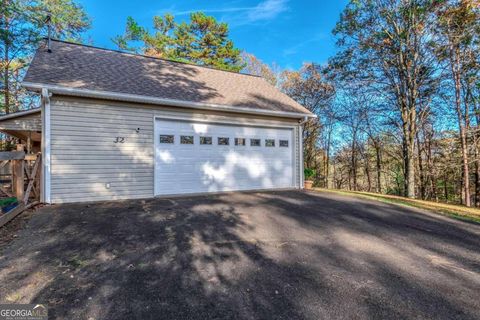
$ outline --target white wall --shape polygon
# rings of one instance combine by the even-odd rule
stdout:
[[[42,131],[42,124],[40,112],[37,113],[29,114],[15,118],[3,120],[0,124],[0,129],[5,130],[19,130],[38,131]]]

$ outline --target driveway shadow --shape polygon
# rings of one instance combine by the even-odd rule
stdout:
[[[436,217],[394,206],[344,197],[294,191],[243,193],[171,199],[160,199],[51,206],[40,210],[15,242],[4,251],[0,259],[0,301],[47,303],[51,319],[203,319],[230,318],[241,319],[398,318],[475,319],[478,309],[480,227]]]

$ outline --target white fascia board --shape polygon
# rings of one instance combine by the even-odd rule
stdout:
[[[41,112],[41,108],[37,108],[39,107],[31,109],[7,114],[0,116],[0,121],[19,117],[27,115]]]
[[[298,130],[299,134],[299,142],[298,140],[299,148],[299,160],[300,180],[300,184],[299,188],[304,190],[304,154],[303,135],[303,126],[299,126]]]
[[[255,109],[243,107],[230,106],[208,103],[203,103],[171,99],[158,98],[146,96],[95,90],[79,89],[61,86],[49,85],[38,83],[23,82],[21,86],[33,91],[39,91],[45,88],[55,94],[94,98],[121,101],[172,106],[203,110],[221,111],[246,114],[250,114],[300,119],[307,117],[312,118],[316,118],[317,116],[313,114],[308,114],[302,113]]]

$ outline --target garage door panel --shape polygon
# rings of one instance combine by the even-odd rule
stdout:
[[[156,127],[155,147],[156,153],[156,194],[174,194],[242,190],[282,188],[293,187],[293,133],[292,129],[275,128],[247,127],[166,120],[156,120]],[[194,144],[180,144],[180,135],[194,136]],[[174,135],[174,143],[160,143],[160,135]],[[200,145],[200,136],[207,136],[212,138],[212,145]],[[235,138],[246,138],[246,146],[235,146]],[[229,138],[229,145],[218,145],[218,137]],[[265,147],[265,139],[275,139],[275,147]],[[250,139],[261,139],[261,146],[250,146]],[[288,140],[288,147],[279,147],[279,140]]]

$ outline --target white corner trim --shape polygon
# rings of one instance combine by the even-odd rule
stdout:
[[[50,94],[48,88],[42,88],[41,91],[42,105],[41,109],[42,123],[42,139],[41,144],[43,161],[42,170],[42,192],[41,201],[45,203],[51,203],[51,142],[50,144],[51,136],[51,130],[50,121],[51,117],[50,100]]]
[[[300,169],[299,178],[299,189],[304,189],[304,150],[303,139],[305,123],[309,120],[308,117],[304,117],[303,121],[299,122],[298,130],[299,142],[298,140],[299,150],[299,171]]]
[[[159,192],[157,184],[157,140],[158,134],[157,130],[156,121],[157,118],[154,114],[153,119],[153,197],[157,196]]]
[[[251,114],[301,119],[307,117],[313,118],[317,117],[316,115],[297,112],[289,112],[269,110],[264,110],[242,107],[230,106],[208,103],[203,103],[180,100],[151,97],[147,96],[103,91],[83,89],[79,89],[68,87],[53,85],[47,85],[38,83],[24,82],[23,81],[22,86],[30,90],[37,91],[41,90],[45,88],[51,92],[56,94],[94,98],[110,100],[133,102],[150,104],[163,105],[195,109],[230,112],[235,113]]]
[[[297,132],[298,128],[297,124],[291,131],[291,145],[292,147],[291,154],[293,166],[292,167],[292,173],[293,185],[296,189],[298,188],[297,171],[298,166],[296,154],[298,147],[299,147],[295,137],[296,137]]]
[[[298,127],[299,137],[299,142],[298,140],[300,150],[299,151],[299,157],[300,165],[299,163],[300,175],[300,184],[299,188],[302,189],[304,189],[304,155],[303,136],[304,126],[302,125]]]

